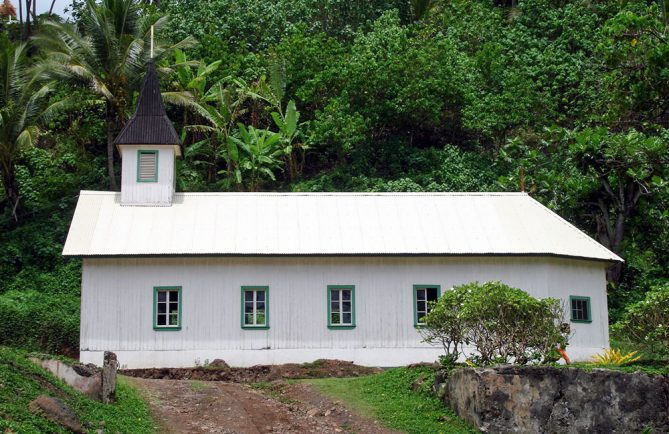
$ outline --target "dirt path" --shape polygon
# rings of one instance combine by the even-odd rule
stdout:
[[[213,381],[173,380],[128,378],[129,382],[137,386],[148,400],[152,414],[164,433],[233,433],[237,434],[292,433],[330,433],[393,434],[397,432],[381,427],[377,421],[367,419],[353,413],[338,402],[333,402],[305,384],[289,384],[282,381],[271,383],[262,383],[260,388],[243,384]]]

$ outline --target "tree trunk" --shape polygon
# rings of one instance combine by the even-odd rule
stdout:
[[[618,255],[623,236],[625,216],[619,209],[615,219],[615,225],[611,220],[612,218],[608,211],[604,202],[600,200],[599,209],[594,215],[597,226],[597,230],[599,242],[605,247]],[[606,272],[607,281],[614,284],[618,283],[622,272],[622,264],[616,263],[608,268]]]
[[[218,137],[215,136],[210,139],[211,147],[211,154],[209,157],[209,164],[207,170],[207,183],[211,184],[215,183],[217,179],[218,169],[218,156],[219,144]]]
[[[12,215],[16,222],[18,220],[18,214],[22,207],[20,200],[20,195],[18,182],[16,178],[16,171],[14,163],[10,160],[6,170],[3,170],[2,174],[2,178],[5,194],[8,200]]]
[[[297,169],[296,160],[294,156],[294,151],[292,151],[287,155],[286,160],[286,164],[288,168],[289,179],[291,182],[295,180],[297,176]]]
[[[599,179],[604,192],[594,204],[593,214],[596,222],[599,242],[614,253],[619,254],[625,234],[626,221],[633,213],[643,192],[639,184],[624,173],[618,173],[619,180],[616,188],[610,185],[605,175],[601,173]],[[618,283],[622,275],[623,265],[620,263],[616,263],[607,269],[607,281],[614,284]]]
[[[24,34],[23,15],[23,0],[19,0],[19,13],[20,33],[20,39],[24,41]]]
[[[107,165],[109,181],[109,187],[111,191],[118,191],[118,186],[116,180],[114,158],[115,157],[114,153],[115,149],[114,142],[117,130],[117,122],[115,114],[116,114],[112,103],[107,102],[106,119],[107,147]]]
[[[31,29],[31,4],[32,4],[31,0],[26,0],[26,14],[25,25],[26,23],[25,29],[24,40],[28,40],[30,38],[32,30]]]

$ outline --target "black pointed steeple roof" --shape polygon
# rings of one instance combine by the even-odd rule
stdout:
[[[114,141],[115,145],[132,144],[177,145],[181,144],[179,137],[165,111],[161,95],[159,81],[153,60],[150,59],[140,92],[135,112]]]

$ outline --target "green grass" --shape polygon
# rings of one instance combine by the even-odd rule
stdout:
[[[641,372],[650,375],[669,375],[669,366],[663,362],[647,361],[642,360],[628,365],[602,364],[599,364],[587,362],[575,362],[570,365],[555,365],[561,368],[578,368],[590,373],[593,369],[606,369],[628,373]]]
[[[30,433],[65,433],[69,432],[60,426],[32,413],[28,408],[29,402],[43,394],[63,399],[79,417],[82,423],[89,432],[94,432],[101,428],[110,433],[138,434],[155,432],[154,422],[149,415],[147,405],[136,390],[120,378],[117,385],[117,403],[107,405],[91,400],[56,378],[48,372],[30,362],[27,358],[27,353],[23,351],[0,347],[0,432]]]
[[[204,383],[201,381],[195,380],[191,380],[189,383],[190,387],[195,391],[199,391],[203,389],[204,387]]]
[[[387,427],[414,434],[442,434],[477,433],[474,428],[460,419],[448,408],[432,394],[430,389],[434,380],[434,369],[427,367],[395,368],[375,375],[353,378],[331,378],[304,380],[332,398],[339,400],[363,416],[380,419]],[[423,378],[423,383],[415,392],[411,386],[417,378]]]

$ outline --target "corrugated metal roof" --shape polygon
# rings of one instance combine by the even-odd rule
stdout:
[[[135,112],[114,141],[116,145],[133,144],[177,145],[181,143],[178,135],[165,111],[160,90],[159,82],[154,64],[152,60],[148,62],[147,71],[140,92]]]
[[[63,254],[79,256],[186,255],[549,255],[618,261],[622,259],[524,193],[176,193],[172,207],[156,207],[120,206],[120,193],[82,191],[79,199]]]

